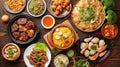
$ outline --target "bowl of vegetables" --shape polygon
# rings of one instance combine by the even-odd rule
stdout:
[[[27,4],[27,11],[31,16],[35,17],[39,17],[43,15],[45,13],[46,9],[46,4],[44,0],[29,0]]]
[[[86,58],[79,56],[75,56],[77,57],[74,57],[71,59],[68,67],[90,67],[89,62],[86,60],[88,59],[84,59]]]

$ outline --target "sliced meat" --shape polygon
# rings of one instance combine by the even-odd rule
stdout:
[[[27,20],[27,18],[21,18],[19,19],[18,19],[16,23],[22,25],[26,24]]]
[[[12,32],[16,32],[14,31],[18,30],[18,25],[14,23],[11,27]]]
[[[34,23],[32,21],[28,21],[28,23],[24,26],[28,29],[34,29]]]
[[[17,38],[21,35],[20,34],[19,32],[13,32],[12,34],[15,39],[19,39]]]

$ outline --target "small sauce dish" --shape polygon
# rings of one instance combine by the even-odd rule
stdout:
[[[46,15],[42,18],[41,22],[42,26],[46,29],[51,29],[55,24],[55,20],[53,16],[49,15]]]

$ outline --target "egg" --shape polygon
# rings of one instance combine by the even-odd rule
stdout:
[[[2,22],[7,23],[9,20],[10,19],[8,15],[3,15],[1,18]]]

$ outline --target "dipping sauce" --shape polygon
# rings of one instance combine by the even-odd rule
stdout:
[[[48,16],[43,19],[43,23],[46,27],[50,27],[53,23],[53,19],[50,17]]]
[[[47,15],[43,17],[41,21],[42,26],[47,29],[49,29],[53,27],[55,23],[55,21],[54,17],[50,15]]]
[[[107,38],[111,39],[115,37],[116,37],[118,30],[117,26],[114,24],[105,24],[102,29],[102,35]]]

